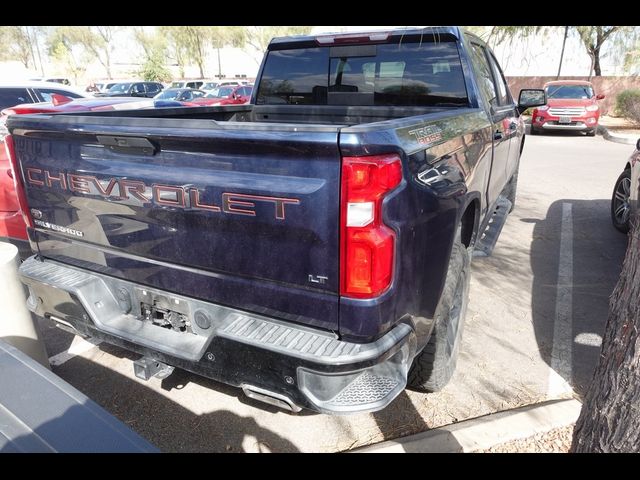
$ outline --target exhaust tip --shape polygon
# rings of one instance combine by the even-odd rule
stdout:
[[[242,389],[247,397],[269,404],[276,407],[296,413],[301,411],[303,409],[290,399],[284,395],[273,392],[257,387],[244,384],[246,385],[242,385]]]

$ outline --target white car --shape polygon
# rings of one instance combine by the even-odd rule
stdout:
[[[200,80],[179,80],[171,83],[171,84],[168,88],[172,89],[177,88],[181,89],[186,88],[197,90],[203,85],[204,81]]]
[[[218,88],[220,84],[220,82],[216,80],[205,80],[201,87],[199,89],[208,93],[216,88]]]
[[[17,105],[27,103],[50,102],[53,94],[58,94],[74,99],[91,97],[92,95],[75,88],[60,84],[60,83],[36,81],[26,81],[22,82],[4,82],[0,83],[0,111]]]

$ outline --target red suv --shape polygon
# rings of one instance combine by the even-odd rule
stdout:
[[[584,81],[552,81],[543,85],[547,95],[547,105],[533,109],[531,128],[531,134],[535,135],[544,130],[568,130],[585,132],[589,136],[594,136],[597,129],[600,113],[597,100],[605,99],[604,95],[595,95],[592,83]]]

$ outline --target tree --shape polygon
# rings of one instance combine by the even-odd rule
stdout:
[[[184,27],[176,26],[162,26],[160,29],[160,34],[166,36],[169,50],[179,69],[180,73],[180,77],[184,78],[185,74],[185,67],[189,59],[189,55]]]
[[[184,68],[187,62],[193,62],[199,67],[200,78],[205,78],[207,53],[211,47],[218,49],[218,74],[222,73],[220,54],[219,49],[229,45],[237,47],[244,45],[245,40],[244,27],[224,26],[166,26],[159,29],[168,38],[169,48],[179,67],[181,76],[184,77]]]
[[[562,48],[558,71],[560,72],[563,59],[567,33],[569,27],[545,26],[497,26],[487,27],[471,26],[466,28],[479,36],[486,41],[489,46],[494,47],[501,44],[521,39],[527,39],[534,36],[539,35],[546,37],[551,34],[556,32],[559,28],[565,29],[565,36]]]
[[[265,52],[272,38],[281,36],[300,35],[307,35],[311,32],[312,26],[248,26],[242,28],[242,34],[244,38],[244,44],[248,45],[261,54]]]
[[[234,26],[227,26],[223,27],[217,26],[219,27],[211,27],[210,34],[210,38],[211,46],[216,49],[217,54],[218,72],[218,77],[222,79],[223,75],[221,60],[220,49],[226,46],[239,47],[243,47],[246,42],[244,31],[244,27]]]
[[[184,66],[187,61],[192,61],[197,64],[201,78],[205,78],[205,64],[207,49],[211,41],[213,27],[203,26],[168,26],[170,27],[162,27],[168,32],[176,59],[180,68],[181,74],[184,78]]]
[[[32,40],[27,27],[19,26],[0,26],[0,40],[3,47],[0,50],[0,59],[7,60],[19,60],[27,69],[31,65],[35,66],[35,60],[33,56],[33,48]]]
[[[582,43],[591,59],[591,64],[590,77],[594,71],[595,76],[602,76],[600,63],[601,53],[602,46],[617,33],[622,31],[623,27],[619,26],[577,26],[576,29],[580,37]]]
[[[94,56],[106,70],[107,78],[112,80],[111,64],[111,60],[114,49],[114,35],[122,28],[115,26],[85,26],[81,27],[76,27],[78,37],[84,48]]]
[[[557,81],[559,79],[561,72],[564,55],[566,44],[567,39],[569,30],[569,26],[565,26],[564,29],[565,27],[561,52],[559,64],[558,71],[556,79]]]
[[[609,314],[602,345],[600,359],[574,430],[572,452],[640,452],[640,301],[640,218],[636,217],[630,235],[630,240],[619,281],[611,297]]]
[[[77,27],[71,26],[60,26],[54,28],[50,33],[47,42],[47,47],[49,55],[62,65],[66,71],[70,72],[74,79],[76,85],[80,76],[85,72],[90,59],[86,51],[82,48],[81,41],[81,37],[78,32]]]
[[[168,48],[166,39],[157,30],[147,31],[142,27],[132,27],[133,35],[137,43],[142,49],[142,67],[137,73],[146,81],[158,81],[162,82],[170,80],[172,76],[165,64],[166,53]]]

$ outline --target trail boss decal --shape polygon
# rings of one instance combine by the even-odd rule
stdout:
[[[419,144],[424,145],[429,145],[440,141],[443,139],[442,130],[438,127],[434,125],[429,125],[424,127],[412,130],[408,132]]]

